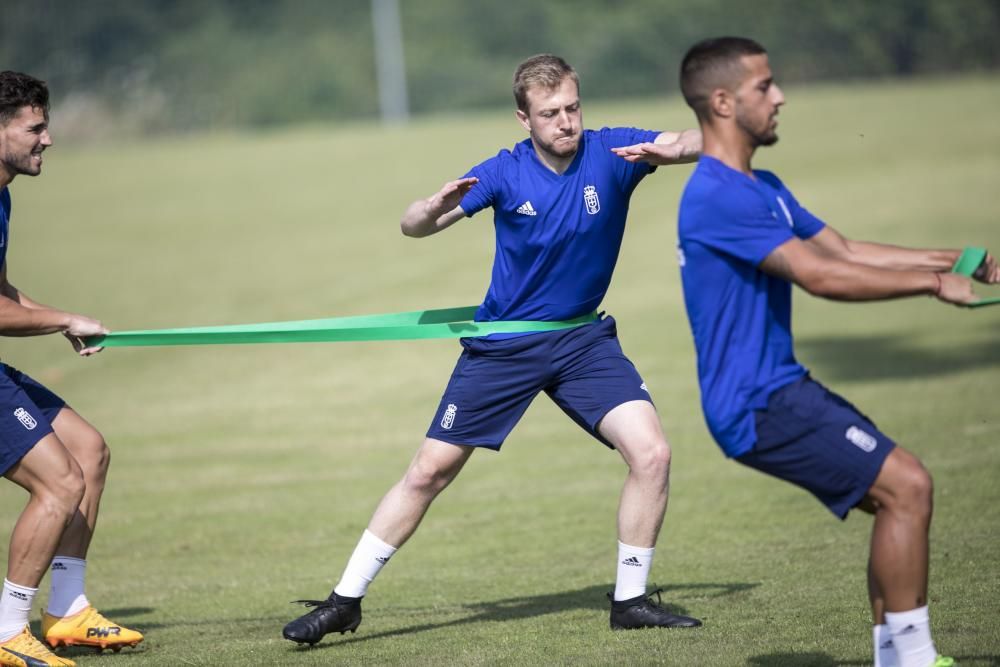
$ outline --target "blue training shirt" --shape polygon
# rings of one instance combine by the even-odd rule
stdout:
[[[749,452],[756,441],[754,410],[764,408],[771,393],[804,375],[807,370],[795,360],[791,330],[791,283],[761,271],[758,266],[775,249],[795,236],[806,240],[821,231],[825,224],[799,205],[793,195],[772,172],[754,170],[754,179],[709,156],[702,157],[684,189],[679,208],[678,251],[685,301],[696,349],[703,410],[710,432],[729,458]]]
[[[465,176],[476,176],[480,181],[462,198],[461,207],[469,217],[486,207],[493,207],[496,236],[496,250],[489,289],[474,318],[478,321],[517,320],[555,321],[574,318],[596,310],[607,292],[622,242],[630,197],[638,182],[652,170],[647,163],[629,163],[611,152],[610,148],[654,141],[659,132],[628,128],[602,129],[598,131],[584,130],[576,157],[562,175],[554,173],[539,160],[529,138],[517,144],[512,151],[504,150],[471,169]]]

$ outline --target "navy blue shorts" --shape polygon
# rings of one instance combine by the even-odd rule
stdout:
[[[612,409],[626,402],[637,400],[652,401],[633,363],[621,351],[614,318],[606,317],[596,322],[569,329],[496,340],[484,338],[468,338],[460,340],[464,348],[445,391],[427,437],[453,444],[475,446],[498,450],[536,395],[543,390],[574,421],[605,445],[612,447],[596,430],[598,423]]]
[[[751,451],[735,459],[741,463],[801,487],[813,494],[841,519],[864,498],[878,475],[885,459],[895,446],[894,442],[878,430],[872,421],[846,400],[806,375],[798,380],[776,391],[769,397],[766,409],[755,411],[757,440]]]
[[[53,432],[51,423],[65,404],[62,399],[29,376],[5,364],[0,363],[0,474],[4,474],[44,437]]]

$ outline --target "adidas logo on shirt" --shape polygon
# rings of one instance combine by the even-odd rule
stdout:
[[[529,199],[516,210],[517,213],[522,215],[533,216],[537,215],[537,211],[533,207]]]

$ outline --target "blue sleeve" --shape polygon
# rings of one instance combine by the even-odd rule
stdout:
[[[610,128],[604,127],[598,133],[604,154],[610,159],[617,178],[625,193],[631,193],[641,180],[654,169],[648,163],[642,162],[635,163],[629,162],[611,153],[612,148],[634,145],[640,143],[653,142],[660,133],[659,132],[634,128]]]
[[[466,215],[470,217],[479,211],[494,205],[501,181],[500,168],[500,154],[486,160],[468,171],[464,177],[475,177],[479,180],[462,199],[460,203],[461,208],[465,211]]]
[[[718,187],[706,197],[700,198],[702,211],[697,217],[698,223],[688,229],[689,239],[753,265],[757,266],[779,246],[794,237],[793,230],[786,222],[777,219],[760,194],[748,187]]]
[[[760,171],[756,174],[763,180],[767,181],[779,191],[780,203],[785,203],[792,228],[797,237],[804,240],[811,238],[826,226],[824,222],[810,212],[800,204],[791,192],[777,176],[771,172]]]

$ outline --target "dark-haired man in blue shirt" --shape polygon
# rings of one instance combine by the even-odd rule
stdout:
[[[947,303],[966,304],[975,300],[969,279],[948,271],[961,253],[956,250],[917,250],[848,240],[803,208],[775,174],[750,168],[755,149],[776,143],[777,111],[785,100],[771,73],[765,49],[749,39],[728,37],[706,40],[689,49],[681,68],[681,89],[699,119],[704,139],[704,152],[682,195],[679,218],[679,255],[685,301],[697,351],[703,410],[711,433],[729,458],[809,490],[841,519],[854,507],[875,514],[869,565],[869,589],[873,611],[876,667],[920,667],[952,665],[951,658],[938,657],[930,634],[927,607],[928,535],[932,503],[931,477],[917,458],[894,443],[850,403],[813,380],[794,357],[791,329],[791,284],[796,284],[812,294],[838,300],[873,300],[930,294]],[[618,151],[627,161],[656,163],[659,147],[641,144]],[[1000,269],[989,255],[975,275],[982,282],[1000,283]]]

